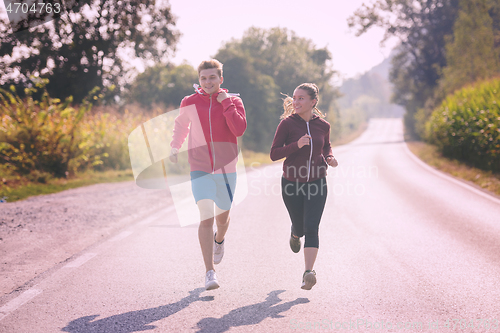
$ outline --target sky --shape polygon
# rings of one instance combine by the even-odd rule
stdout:
[[[332,55],[332,67],[340,73],[342,80],[364,73],[384,60],[396,44],[397,40],[389,40],[384,47],[379,46],[383,36],[383,30],[379,28],[373,28],[365,34],[357,38],[353,31],[349,31],[347,20],[363,3],[369,4],[372,0],[312,0],[308,1],[286,0],[265,0],[214,2],[195,0],[169,0],[173,14],[177,17],[176,27],[182,33],[173,62],[178,65],[184,60],[196,68],[201,61],[210,58],[216,54],[218,49],[233,38],[241,39],[245,31],[252,26],[266,29],[276,27],[286,28],[295,32],[297,36],[310,39],[319,48],[327,47]]]

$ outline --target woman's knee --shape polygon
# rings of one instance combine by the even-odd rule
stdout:
[[[310,247],[319,248],[319,237],[318,232],[306,232],[305,235],[305,240],[304,247]]]

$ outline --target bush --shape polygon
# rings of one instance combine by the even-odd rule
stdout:
[[[444,156],[457,159],[479,168],[496,172],[500,171],[500,78],[482,82],[469,87],[464,88],[447,97],[445,101],[432,114],[426,125],[426,137],[428,141],[438,146]]]
[[[25,88],[25,100],[19,97],[12,85],[11,92],[0,89],[0,163],[8,164],[17,174],[28,175],[34,170],[49,173],[57,177],[65,176],[67,171],[70,160],[79,154],[79,145],[78,126],[84,115],[92,106],[89,102],[85,102],[77,110],[71,107],[72,97],[67,98],[63,103],[58,99],[50,98],[46,90],[44,88],[39,101],[34,99],[33,95],[39,92],[37,88]],[[39,89],[44,87],[47,81],[41,81],[36,85]]]
[[[82,140],[79,146],[81,153],[70,162],[70,169],[75,171],[82,171],[90,168],[101,171],[111,169],[117,170],[130,168],[130,160],[128,146],[128,136],[132,130],[142,123],[148,120],[147,115],[130,113],[127,109],[122,115],[115,112],[108,112],[98,113],[91,115],[85,115],[80,127],[80,133]]]

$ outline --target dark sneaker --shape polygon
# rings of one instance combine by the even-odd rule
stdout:
[[[292,232],[291,234],[290,237],[290,246],[291,250],[295,253],[297,253],[299,252],[301,247],[301,243],[300,238],[294,236]]]
[[[301,288],[305,290],[310,290],[316,283],[316,274],[314,270],[306,270],[303,275],[303,279]]]

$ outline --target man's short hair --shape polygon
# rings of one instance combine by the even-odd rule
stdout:
[[[215,59],[210,59],[212,60],[208,60],[202,61],[198,67],[198,75],[200,75],[201,70],[215,68],[219,71],[218,72],[219,77],[223,77],[222,76],[223,69],[222,71],[223,64],[217,60]]]

